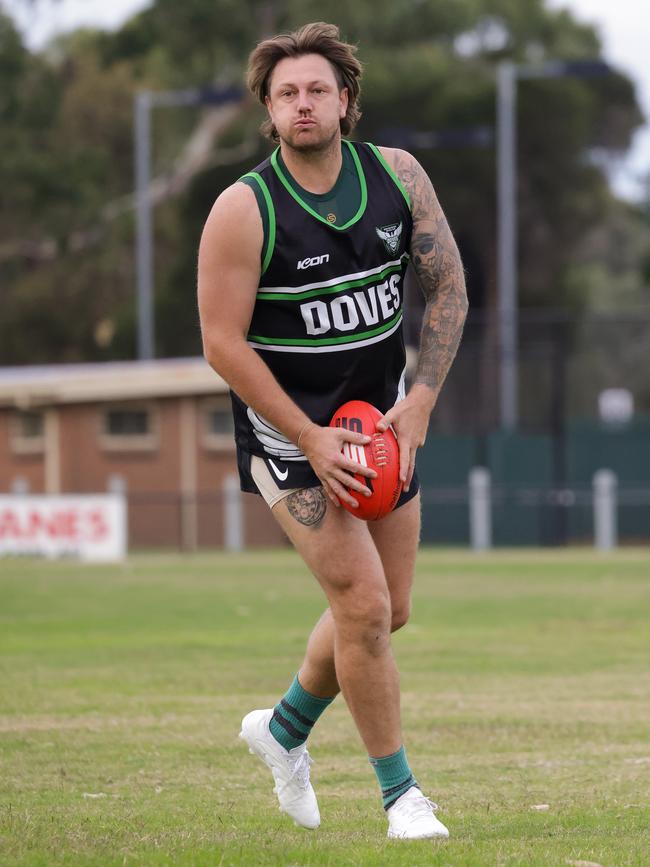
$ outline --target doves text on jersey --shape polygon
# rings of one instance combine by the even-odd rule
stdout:
[[[378,285],[366,287],[353,293],[338,296],[331,301],[319,300],[310,301],[300,305],[300,310],[309,336],[325,334],[333,329],[340,332],[354,331],[362,323],[366,326],[377,324],[380,320],[385,321],[393,317],[400,307],[399,283],[402,274],[393,274],[390,279]]]

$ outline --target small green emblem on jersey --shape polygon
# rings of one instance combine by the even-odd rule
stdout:
[[[388,252],[393,255],[397,253],[400,242],[402,230],[402,222],[398,224],[393,224],[381,227],[376,227],[376,232],[378,236],[383,242]]]

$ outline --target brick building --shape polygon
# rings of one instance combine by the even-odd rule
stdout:
[[[187,550],[224,544],[224,482],[237,472],[227,387],[202,358],[133,362],[0,368],[0,493],[93,493],[126,489],[129,511],[129,541],[132,546],[171,546]],[[244,542],[248,545],[280,544],[284,539],[260,497],[242,494]]]

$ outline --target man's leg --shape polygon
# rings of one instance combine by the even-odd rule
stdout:
[[[379,737],[370,742],[362,727],[369,719],[381,726],[382,706],[370,696],[356,710],[349,698],[341,658],[345,646],[340,630],[340,609],[333,603],[338,593],[326,590],[328,578],[321,573],[328,570],[320,562],[319,557],[323,551],[322,544],[314,547],[308,534],[301,549],[300,540],[305,534],[288,523],[284,514],[280,511],[276,516],[324,588],[330,600],[330,607],[320,619],[310,638],[299,678],[304,687],[315,695],[332,695],[340,683],[368,751],[377,776],[389,822],[388,837],[408,839],[448,837],[448,829],[434,816],[435,806],[422,794],[410,769],[402,742],[399,720],[399,697],[396,668],[394,682],[397,687],[396,708],[397,727],[392,731],[399,734],[399,746],[389,751],[389,739]],[[419,494],[380,522],[369,522],[366,526],[380,560],[390,603],[390,631],[394,631],[406,623],[410,613],[411,593],[420,529],[420,499]],[[288,502],[288,511],[294,518],[301,515]],[[351,665],[358,666],[360,661],[352,656]]]
[[[391,603],[380,557],[366,524],[342,509],[328,508],[321,488],[300,489],[273,506],[273,512],[322,586],[330,603],[332,622],[335,626],[333,641],[336,664],[333,678],[328,682],[316,673],[320,690],[334,689],[339,682],[370,756],[389,756],[401,750],[398,677],[390,646]],[[291,700],[293,696],[314,707],[320,702],[326,706],[331,697],[308,692],[305,684],[296,678],[285,698],[273,709],[251,711],[242,722],[241,737],[272,771],[281,808],[299,824],[309,828],[319,827],[320,819],[317,801],[309,780],[309,757],[303,742],[288,750],[271,731],[277,725],[280,738],[308,734],[312,721]],[[325,646],[322,664],[326,668],[332,657],[331,647]],[[317,659],[323,642],[314,640],[312,658]],[[397,771],[411,776],[404,759]],[[326,617],[320,630],[329,630]]]
[[[395,631],[405,625],[410,614],[411,593],[420,528],[420,494],[380,521],[367,523],[368,528],[380,556],[390,596],[391,606],[391,632]],[[316,696],[333,697],[338,693],[340,688],[337,680],[334,659],[334,622],[329,607],[317,623],[309,639],[305,656],[299,674],[299,680],[304,689]]]
[[[420,528],[420,494],[381,521],[368,523],[368,528],[379,553],[389,591],[391,604],[391,633],[400,628],[407,622],[410,611],[410,600]],[[301,710],[301,700],[309,703],[309,696],[330,702],[340,691],[334,661],[334,621],[329,607],[321,617],[310,635],[305,656],[298,674],[298,684],[293,683],[284,698],[289,704]],[[289,749],[299,742],[294,731],[293,736],[282,731],[278,724],[271,725],[274,735]],[[312,702],[305,716],[311,720],[317,719],[327,706]],[[300,733],[302,741],[306,740],[308,732],[304,725]],[[309,695],[303,696],[297,691],[301,688]],[[282,508],[282,503],[278,503],[273,510]],[[282,716],[282,708],[278,705],[278,714]],[[300,515],[300,511],[294,510],[294,515]]]
[[[330,603],[331,617],[326,614],[312,636],[306,664],[298,677],[304,689],[315,695],[332,694],[331,644],[333,635],[336,680],[341,687],[358,729],[370,755],[383,756],[393,753],[401,747],[398,676],[390,645],[391,607],[390,595],[380,556],[367,525],[344,510],[327,505],[323,517],[316,523],[303,522],[304,509],[298,508],[298,500],[307,496],[325,498],[320,488],[294,494],[274,506],[273,513],[321,585]]]
[[[273,513],[321,584],[331,604],[312,634],[298,684],[303,692],[307,689],[313,701],[318,695],[331,697],[339,683],[377,774],[389,820],[389,836],[404,838],[446,836],[448,832],[433,814],[430,803],[420,792],[410,770],[401,740],[398,675],[390,647],[390,631],[406,622],[410,606],[410,590],[419,533],[419,497],[383,521],[383,530],[374,524],[374,539],[367,525],[343,511],[328,507],[321,489],[300,490],[273,507]],[[390,590],[380,555],[381,550],[391,575]],[[406,542],[410,552],[401,548]]]

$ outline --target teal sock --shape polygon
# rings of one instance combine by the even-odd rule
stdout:
[[[382,792],[383,804],[385,810],[389,809],[402,794],[412,787],[417,785],[410,768],[406,757],[404,745],[396,753],[380,758],[369,757],[370,763],[374,768]]]
[[[309,735],[314,724],[320,716],[333,700],[333,698],[322,698],[314,696],[306,691],[300,684],[296,675],[288,691],[276,706],[269,727],[272,735],[285,749],[289,750],[303,744]]]

